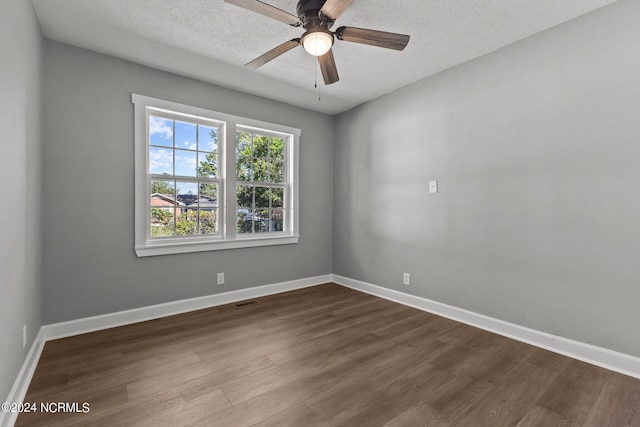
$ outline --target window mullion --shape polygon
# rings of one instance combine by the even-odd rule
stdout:
[[[225,239],[236,240],[236,218],[237,200],[236,196],[237,192],[236,188],[237,184],[236,175],[237,171],[236,158],[236,135],[237,127],[235,122],[229,121],[225,127],[224,138],[224,146],[223,151],[225,167],[224,192],[224,227],[225,225],[224,235]]]

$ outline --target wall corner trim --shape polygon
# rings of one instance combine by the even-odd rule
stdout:
[[[346,287],[447,318],[513,339],[616,372],[640,379],[640,358],[608,349],[554,335],[490,317],[421,297],[416,296],[334,274],[331,278],[333,282]]]

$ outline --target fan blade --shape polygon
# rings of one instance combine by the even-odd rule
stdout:
[[[258,0],[224,0],[225,2],[263,15],[296,27],[301,25],[299,18],[287,12]]]
[[[346,41],[397,50],[403,50],[409,42],[410,36],[406,35],[381,31],[351,27],[344,27],[344,26],[337,29],[335,33],[338,39]]]
[[[318,59],[323,76],[325,84],[328,85],[333,84],[339,80],[338,72],[331,48],[327,53],[323,55],[318,57]]]
[[[327,0],[320,10],[320,15],[324,17],[328,18],[334,21],[338,19],[347,8],[349,7],[353,0]]]
[[[300,39],[293,39],[286,42],[271,50],[257,58],[246,64],[245,63],[245,67],[251,70],[254,70],[276,58],[279,56],[300,45]]]

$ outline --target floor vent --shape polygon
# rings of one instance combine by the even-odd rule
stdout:
[[[233,305],[235,308],[239,308],[247,306],[254,305],[260,303],[256,300],[250,300],[252,301],[248,301],[237,303]]]

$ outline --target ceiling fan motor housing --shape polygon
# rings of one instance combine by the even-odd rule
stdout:
[[[311,27],[322,27],[328,29],[333,25],[333,21],[325,17],[321,17],[320,10],[327,0],[300,0],[297,5],[297,15],[303,24],[303,27],[308,29]]]

